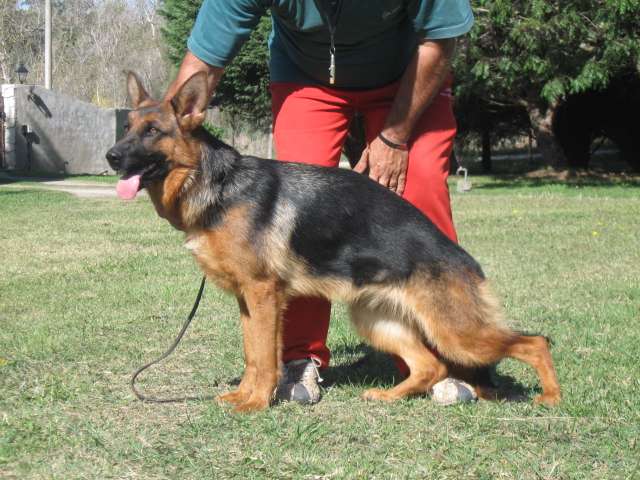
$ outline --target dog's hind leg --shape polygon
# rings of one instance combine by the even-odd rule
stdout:
[[[544,392],[533,399],[535,403],[551,406],[557,405],[560,401],[561,396],[559,384],[549,349],[547,339],[541,336],[533,336],[519,335],[506,352],[508,356],[522,361],[528,364],[535,369],[538,374],[543,391]]]
[[[410,289],[408,299],[420,321],[425,336],[445,359],[462,366],[475,367],[494,364],[506,357],[511,357],[527,363],[534,368],[539,376],[544,393],[535,399],[536,403],[555,405],[560,401],[560,390],[546,339],[538,336],[523,336],[507,327],[502,320],[502,313],[496,300],[484,280],[454,276],[424,288],[424,284]]]
[[[447,368],[424,344],[419,334],[410,324],[410,320],[396,319],[382,309],[373,309],[357,303],[351,306],[351,318],[359,334],[364,338],[374,347],[384,352],[394,354],[402,358],[409,368],[410,374],[406,379],[391,389],[369,389],[363,393],[363,398],[370,400],[394,401],[407,396],[421,394],[429,392],[432,386],[447,377]]]

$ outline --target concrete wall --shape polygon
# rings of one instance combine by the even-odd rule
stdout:
[[[127,110],[107,109],[100,108],[54,91],[48,90],[38,86],[20,86],[15,86],[15,168],[39,173],[70,174],[91,174],[112,173],[105,159],[105,152],[123,135],[123,127],[126,122]]]
[[[212,125],[224,129],[224,134],[222,140],[235,148],[243,155],[251,155],[264,158],[272,158],[276,155],[272,144],[272,135],[268,132],[261,131],[246,123],[242,125],[234,132],[218,108],[214,108],[207,111],[206,121]]]
[[[123,134],[128,109],[103,109],[57,92],[31,85],[2,85],[2,95],[4,99],[6,119],[5,132],[5,168],[43,174],[93,174],[112,173],[104,157],[105,153]],[[233,145],[243,154],[267,157],[273,156],[271,134],[254,130],[250,125],[244,125],[235,132],[225,123],[218,110],[209,110],[207,118],[210,123],[221,127],[225,130],[224,141]]]
[[[224,141],[233,146],[243,155],[251,155],[263,158],[273,158],[275,151],[273,150],[271,145],[272,139],[270,135],[265,133],[245,128],[234,135],[228,134],[223,138]]]

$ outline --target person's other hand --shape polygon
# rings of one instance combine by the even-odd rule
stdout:
[[[388,146],[377,137],[376,137],[364,151],[353,170],[359,173],[364,173],[368,168],[370,178],[400,195],[404,192],[408,162],[408,151],[393,148]]]

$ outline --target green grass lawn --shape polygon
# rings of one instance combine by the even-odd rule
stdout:
[[[23,188],[0,188],[0,479],[140,478],[332,478],[632,479],[640,478],[640,190],[636,183],[584,184],[481,178],[471,193],[451,195],[461,242],[480,262],[501,296],[514,327],[551,336],[554,341],[553,354],[564,394],[563,404],[555,410],[532,406],[531,402],[479,403],[443,408],[422,397],[389,405],[360,401],[359,392],[373,385],[392,385],[394,370],[386,356],[371,353],[352,332],[343,307],[335,307],[329,341],[334,354],[332,368],[325,372],[324,400],[314,407],[280,405],[260,414],[238,416],[210,401],[156,406],[136,401],[127,387],[130,373],[138,366],[161,353],[172,340],[191,306],[201,276],[177,233],[157,217],[146,199],[125,203],[112,199],[81,200],[66,194]],[[196,320],[174,357],[142,376],[142,388],[159,395],[225,392],[243,367],[236,303],[228,296],[208,286]],[[516,362],[506,360],[498,368],[497,380],[530,398],[539,390],[533,371]]]

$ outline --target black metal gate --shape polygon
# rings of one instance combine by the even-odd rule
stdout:
[[[0,95],[0,170],[6,169],[5,162],[5,120],[4,103],[4,99],[2,95]]]

